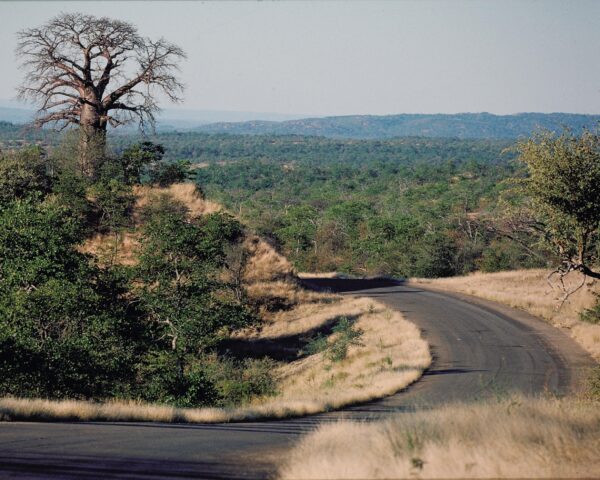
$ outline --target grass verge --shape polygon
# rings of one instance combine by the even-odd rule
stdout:
[[[399,414],[390,420],[369,424],[346,422],[324,426],[303,438],[280,469],[280,479],[400,478],[491,478],[509,477],[530,478],[551,477],[556,478],[595,477],[600,469],[600,411],[598,402],[572,399],[534,399],[516,396],[495,403],[455,404],[432,410]]]

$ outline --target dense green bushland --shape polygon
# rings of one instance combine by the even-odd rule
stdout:
[[[184,206],[160,197],[142,211],[141,251],[138,265],[127,267],[105,262],[101,266],[95,258],[77,249],[87,237],[98,232],[119,235],[131,227],[132,185],[146,178],[161,184],[179,180],[188,173],[182,165],[167,171],[162,165],[162,149],[148,143],[130,147],[121,156],[104,160],[98,179],[87,179],[79,176],[71,158],[48,156],[38,146],[0,155],[0,395],[37,396],[52,398],[135,398],[188,406],[229,404],[273,392],[272,366],[263,361],[241,362],[219,357],[213,352],[219,339],[258,320],[256,314],[234,287],[221,280],[228,249],[234,248],[243,235],[242,225],[225,213],[190,219]],[[158,179],[152,172],[162,171]]]
[[[156,135],[155,139],[165,146],[164,166],[146,174],[147,178],[161,184],[160,175],[172,169],[185,170],[185,160],[196,165],[195,172],[199,186],[209,196],[223,203],[245,223],[272,239],[300,270],[341,270],[358,274],[387,274],[409,276],[447,276],[476,270],[493,271],[524,267],[544,266],[555,257],[530,233],[515,236],[501,228],[503,214],[524,198],[511,193],[513,179],[525,176],[525,167],[515,162],[517,151],[509,140],[467,140],[436,138],[401,138],[385,140],[348,140],[295,136],[208,135],[195,132],[169,132]],[[113,149],[123,157],[135,138],[129,135],[113,135],[110,140]]]
[[[300,270],[315,271],[339,270],[359,274],[383,274],[433,277],[460,274],[476,270],[493,271],[525,267],[545,266],[549,253],[528,236],[524,245],[514,242],[496,228],[495,221],[504,207],[501,200],[512,188],[512,180],[525,176],[524,168],[515,162],[515,153],[507,143],[492,141],[463,141],[451,139],[401,139],[390,141],[339,141],[299,138],[232,138],[226,139],[218,159],[196,170],[198,182],[206,194],[221,201],[262,234],[271,237]],[[236,156],[233,144],[239,140],[244,156]],[[272,149],[280,152],[280,158]]]

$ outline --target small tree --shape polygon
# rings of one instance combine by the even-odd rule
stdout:
[[[167,383],[174,385],[186,385],[186,379],[195,360],[213,346],[220,336],[227,331],[248,325],[253,319],[251,312],[236,297],[232,287],[220,281],[219,274],[226,262],[226,248],[242,234],[240,225],[230,217],[220,214],[207,215],[197,219],[190,219],[185,206],[163,197],[149,206],[146,212],[147,219],[144,229],[140,259],[136,278],[142,303],[155,332],[156,354],[151,362],[156,370],[170,379]]]
[[[4,153],[0,151],[0,205],[8,203],[18,198],[22,198],[37,195],[42,196],[48,193],[51,188],[51,178],[48,171],[48,164],[43,151],[40,147],[31,147],[19,151]]]
[[[178,67],[178,61],[186,56],[181,49],[161,38],[155,41],[141,36],[133,24],[119,20],[76,13],[59,15],[40,27],[22,30],[18,34],[17,54],[27,75],[19,91],[19,97],[32,100],[40,105],[36,125],[52,124],[61,128],[74,124],[80,127],[80,164],[83,174],[95,177],[98,159],[103,155],[107,125],[115,127],[137,120],[141,126],[148,122],[152,124],[157,110],[156,95],[161,92],[173,101],[179,101],[183,87],[174,74]]]
[[[141,143],[135,144],[125,150],[121,156],[120,160],[124,182],[128,184],[137,184],[141,183],[142,174],[147,166],[152,165],[160,164],[165,151],[162,145],[147,141]]]
[[[149,177],[150,183],[157,185],[161,187],[166,187],[174,183],[184,182],[192,177],[192,174],[190,168],[190,162],[185,160],[180,160],[174,163],[156,162],[152,164],[149,170]]]
[[[531,205],[537,227],[542,232],[548,242],[553,246],[560,258],[562,264],[555,272],[563,276],[574,270],[594,278],[600,278],[600,271],[595,270],[598,260],[598,243],[600,231],[600,137],[586,130],[579,138],[567,132],[557,136],[547,131],[519,144],[520,160],[526,165],[528,175],[524,182],[526,192],[531,198]]]

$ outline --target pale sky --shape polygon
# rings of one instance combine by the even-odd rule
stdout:
[[[371,1],[187,2],[164,1],[146,2],[0,2],[0,99],[12,99],[22,74],[17,68],[14,53],[16,30],[40,25],[59,12],[82,12],[119,18],[136,24],[143,35],[166,38],[184,48],[189,58],[182,64],[182,79],[187,86],[183,107],[190,109],[265,112],[316,115],[487,112],[502,114],[530,111],[551,112],[600,113],[600,1],[503,1]]]

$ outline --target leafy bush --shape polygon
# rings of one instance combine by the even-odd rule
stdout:
[[[597,299],[595,305],[589,309],[585,309],[584,311],[580,313],[580,319],[585,322],[593,324],[597,324],[600,323],[600,295],[596,294]]]
[[[319,333],[308,341],[300,353],[303,354],[312,355],[325,352],[325,357],[331,361],[338,362],[346,358],[348,349],[352,345],[360,345],[359,339],[363,332],[359,329],[355,329],[352,321],[346,317],[341,317],[332,329],[332,334],[329,338]]]
[[[190,165],[190,161],[176,161],[178,162],[170,163],[158,162],[151,166],[149,172],[149,177],[150,183],[155,184],[161,187],[166,187],[174,183],[183,182],[187,180],[191,177]]]
[[[43,196],[51,190],[51,184],[52,180],[49,171],[49,166],[43,151],[38,147],[30,147],[14,153],[0,153],[0,205],[8,203],[17,199],[21,199],[38,196],[39,197]]]
[[[195,364],[184,370],[179,358],[172,352],[161,350],[150,352],[140,366],[139,373],[142,381],[139,387],[139,396],[144,400],[153,402],[158,401],[181,407],[197,407],[214,405],[218,399],[218,393],[213,382],[208,376],[203,364]]]
[[[74,218],[77,222],[89,224],[91,219],[93,209],[93,205],[87,197],[88,182],[86,178],[79,175],[70,168],[60,172],[55,176],[52,190],[56,203],[69,210],[66,214]]]
[[[108,231],[115,232],[127,226],[130,222],[130,216],[134,201],[133,193],[130,186],[118,179],[107,177],[103,177],[91,187],[90,192],[94,198],[94,203],[98,213],[98,224],[101,231]]]
[[[165,151],[163,146],[146,141],[147,142],[137,143],[125,149],[119,159],[119,163],[122,170],[123,181],[128,185],[141,183],[143,177],[149,165],[155,164],[159,164],[162,160]]]
[[[204,363],[207,373],[218,393],[217,406],[230,406],[244,404],[257,397],[270,396],[277,394],[275,379],[272,374],[276,362],[268,358],[260,359],[246,359],[242,361],[226,358],[213,357]]]
[[[588,396],[595,400],[600,400],[600,366],[596,366],[596,367],[592,369],[588,377],[588,388],[587,390]]]
[[[342,317],[337,324],[332,330],[335,336],[334,341],[330,343],[326,356],[332,361],[338,362],[346,358],[348,349],[352,345],[360,345],[359,339],[363,332],[359,329],[355,329],[351,320],[346,317]]]
[[[328,347],[328,342],[327,337],[320,333],[315,336],[316,337],[311,338],[303,348],[301,353],[305,353],[308,355],[313,355],[325,351]]]

